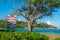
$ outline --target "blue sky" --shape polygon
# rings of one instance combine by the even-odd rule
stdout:
[[[15,8],[19,7],[19,6],[15,4],[12,0],[8,0],[4,1],[6,2],[8,3],[3,3],[3,1],[1,0],[0,1],[0,19],[6,19],[7,17],[7,15],[11,14],[13,12],[13,8]],[[43,22],[47,23],[48,21],[54,25],[58,27],[60,27],[60,8],[58,8],[57,12],[55,12],[53,13],[53,17],[45,17],[39,20],[36,21],[39,23]],[[23,21],[26,20],[22,17],[17,17],[17,20],[21,20]],[[24,6],[24,2],[23,4],[21,1],[20,6]]]

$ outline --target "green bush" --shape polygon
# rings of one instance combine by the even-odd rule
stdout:
[[[56,38],[55,40],[60,40],[60,38]]]
[[[48,40],[48,37],[42,34],[30,32],[0,32],[0,40]]]

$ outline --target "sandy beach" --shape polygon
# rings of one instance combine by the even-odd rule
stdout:
[[[60,34],[44,34],[47,35],[49,38],[49,40],[55,40],[56,38],[60,38]]]

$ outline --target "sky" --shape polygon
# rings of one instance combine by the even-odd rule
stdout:
[[[4,1],[0,0],[0,19],[6,19],[7,17],[7,15],[11,14],[11,12],[12,14],[14,9],[12,8],[18,8],[16,7],[24,6],[24,3],[22,1],[20,4],[20,6],[19,6],[11,0],[5,0],[3,4],[3,2]],[[41,19],[38,19],[37,22],[40,23],[44,22],[50,25],[53,25],[60,28],[60,8],[58,8],[57,12],[53,12],[53,16],[51,17],[45,17]],[[25,19],[23,17],[19,16],[18,15],[17,20],[22,21],[20,20],[24,21]],[[7,2],[7,3],[6,4],[6,2]]]

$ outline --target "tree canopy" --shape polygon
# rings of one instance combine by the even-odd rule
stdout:
[[[60,7],[60,1],[56,0],[22,0],[25,4],[25,5],[20,8],[18,8],[15,12],[19,15],[23,16],[25,18],[28,25],[29,32],[30,31],[32,31],[32,28],[37,19],[40,19],[46,16],[50,16],[54,13],[51,12],[55,12],[55,9]],[[15,0],[15,4],[16,3],[19,5],[20,2],[18,1],[22,1],[20,0]]]

